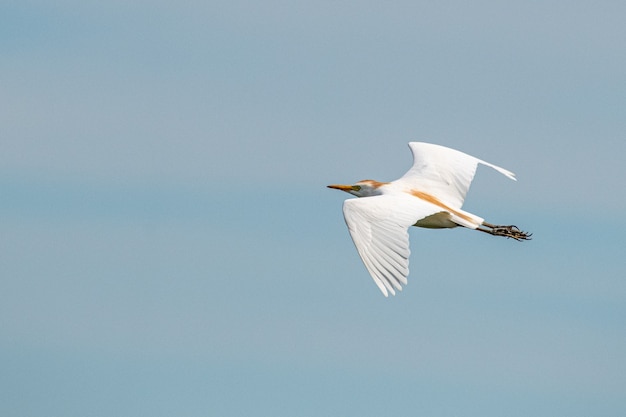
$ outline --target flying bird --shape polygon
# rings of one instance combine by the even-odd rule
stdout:
[[[410,142],[409,146],[412,152],[414,161],[409,171],[403,177],[391,182],[381,182],[373,180],[362,180],[352,185],[328,185],[328,188],[338,189],[361,198],[344,200],[343,208],[344,218],[357,251],[377,286],[386,297],[407,284],[410,249],[408,230],[410,226],[436,229],[462,227],[476,230],[496,236],[502,236],[520,241],[530,240],[531,234],[519,230],[515,225],[503,226],[488,223],[482,218],[461,208],[479,163],[492,168],[515,181],[515,174],[505,169],[456,150],[438,145],[420,142]]]

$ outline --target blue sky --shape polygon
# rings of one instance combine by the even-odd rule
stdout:
[[[626,293],[624,251],[626,120],[626,32],[622,2],[338,2],[88,2],[6,1],[0,8],[0,360],[0,414],[13,416],[260,415],[289,416],[375,416],[391,414],[442,416],[612,416],[626,413]],[[514,171],[520,181],[514,183],[488,169],[480,168],[464,207],[494,223],[514,223],[535,233],[533,241],[522,244],[464,230],[413,230],[410,284],[397,297],[385,299],[370,279],[351,242],[340,211],[345,195],[324,186],[368,178],[391,181],[404,173],[412,163],[407,143],[415,139],[453,147]]]

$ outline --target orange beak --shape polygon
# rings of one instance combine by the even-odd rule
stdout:
[[[351,185],[342,185],[334,184],[332,185],[328,185],[327,187],[329,188],[341,190],[347,192],[349,192],[353,190],[353,186]]]

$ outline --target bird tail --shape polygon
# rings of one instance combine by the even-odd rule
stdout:
[[[450,213],[450,220],[457,224],[467,228],[473,229],[477,229],[484,221],[484,219],[478,216],[460,209],[455,209],[454,212]]]

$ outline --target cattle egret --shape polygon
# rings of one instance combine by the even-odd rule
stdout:
[[[343,205],[344,218],[355,246],[362,260],[380,291],[387,297],[390,292],[394,296],[396,290],[400,291],[407,281],[410,250],[408,230],[410,226],[439,229],[461,226],[498,236],[502,236],[520,241],[530,239],[531,234],[521,231],[515,226],[501,226],[488,223],[482,218],[461,209],[464,200],[479,163],[492,168],[511,179],[516,180],[512,172],[459,151],[438,145],[412,141],[409,145],[414,159],[413,166],[403,177],[391,182],[380,182],[372,180],[363,180],[351,185],[329,185],[328,188],[338,189],[363,198],[346,200]]]

